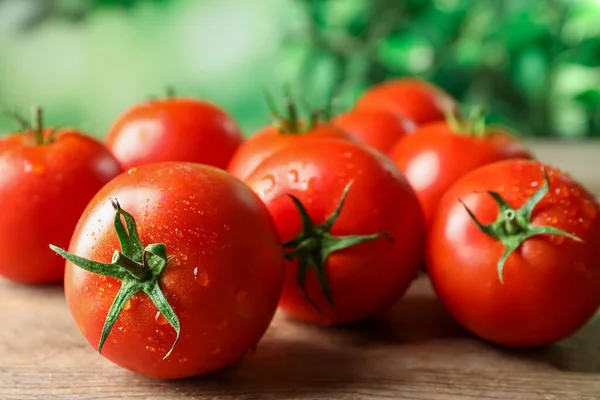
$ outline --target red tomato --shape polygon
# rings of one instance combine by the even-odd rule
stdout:
[[[233,156],[227,169],[231,174],[242,180],[246,179],[256,168],[261,162],[280,149],[289,145],[296,145],[310,137],[314,139],[325,138],[338,138],[343,139],[347,138],[346,134],[336,127],[329,124],[318,124],[311,129],[304,131],[300,130],[283,133],[274,126],[269,126],[261,130],[249,138],[241,145]]]
[[[168,98],[134,106],[119,117],[108,132],[105,142],[125,169],[150,163],[171,161],[194,162],[210,165],[224,169],[242,140],[240,129],[232,118],[215,105],[195,99],[177,98]]]
[[[103,185],[122,172],[118,162],[102,144],[78,131],[45,129],[38,125],[27,132],[0,138],[0,252],[2,259],[0,266],[0,275],[17,282],[33,284],[56,282],[62,281],[64,273],[64,263],[48,249],[48,242],[63,246],[68,244],[78,219],[90,200]]]
[[[401,78],[376,85],[365,92],[357,101],[356,108],[361,109],[378,109],[390,112],[399,117],[411,120],[418,125],[445,119],[445,112],[455,110],[457,106],[455,100],[440,88],[423,80],[412,78]]]
[[[323,139],[309,140],[281,149],[263,162],[245,182],[258,193],[268,207],[287,250],[286,275],[280,306],[294,317],[326,325],[367,319],[385,311],[399,299],[418,272],[422,256],[425,228],[421,210],[413,191],[397,169],[383,154],[344,140]],[[344,202],[344,190],[348,188],[347,197]]]
[[[113,301],[118,298],[122,311],[102,347],[102,355],[118,365],[141,374],[158,378],[177,378],[198,375],[221,368],[237,360],[254,347],[266,330],[276,309],[283,281],[283,253],[275,227],[265,206],[251,190],[227,173],[212,167],[190,163],[159,163],[132,169],[116,178],[99,192],[85,211],[74,234],[69,251],[83,258],[110,264],[114,252],[121,249],[125,262],[108,266],[126,277],[121,279],[87,271],[67,262],[65,277],[65,292],[68,306],[80,330],[92,346],[98,347],[104,322]],[[111,204],[110,198],[115,199],[137,224],[138,239],[134,230],[128,227],[129,239],[119,241],[113,223],[115,212]],[[139,277],[145,270],[146,278],[138,279],[124,269],[132,264]],[[139,292],[128,298],[132,294],[131,285],[142,285],[142,290],[152,296]],[[162,292],[168,304],[157,311],[161,296]],[[180,326],[179,341],[168,354],[177,337],[174,326]],[[162,264],[162,271],[150,262]]]
[[[394,144],[406,134],[414,130],[416,126],[413,122],[405,118],[397,117],[387,112],[375,109],[356,109],[340,115],[334,119],[333,124],[362,143],[387,154],[392,148]]]
[[[460,323],[475,334],[491,342],[512,346],[535,346],[548,344],[566,337],[573,333],[594,315],[600,303],[600,211],[593,196],[578,183],[562,172],[546,167],[550,184],[548,188],[540,162],[526,160],[509,160],[482,167],[460,179],[443,197],[429,237],[428,262],[429,274],[440,300]],[[486,191],[495,191],[507,203],[500,211],[497,202]],[[480,228],[467,212],[461,200],[481,224],[492,224]],[[502,257],[506,254],[510,254],[503,264]]]
[[[403,173],[416,192],[426,217],[427,223],[431,223],[440,198],[451,185],[462,176],[474,169],[483,165],[510,158],[531,158],[532,156],[521,142],[503,130],[487,128],[485,132],[478,134],[469,132],[461,133],[445,122],[436,122],[421,127],[413,134],[399,141],[390,152],[390,156]]]

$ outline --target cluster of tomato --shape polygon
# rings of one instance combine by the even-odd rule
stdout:
[[[172,378],[198,375],[229,365],[254,348],[270,324],[277,307],[296,318],[328,326],[378,317],[396,303],[425,265],[439,299],[461,325],[485,340],[508,346],[534,346],[554,342],[575,332],[594,314],[600,303],[600,209],[592,194],[565,173],[536,161],[520,141],[503,128],[487,126],[479,115],[461,116],[453,99],[437,87],[416,79],[399,79],[369,89],[348,113],[331,118],[318,111],[303,119],[290,98],[283,113],[272,104],[275,123],[244,141],[235,122],[222,109],[201,100],[174,98],[151,101],[128,110],[113,125],[103,144],[75,130],[43,128],[40,113],[32,126],[24,122],[24,132],[0,139],[0,274],[19,283],[43,283],[63,280],[68,306],[83,336],[107,358],[126,369],[153,377]]]

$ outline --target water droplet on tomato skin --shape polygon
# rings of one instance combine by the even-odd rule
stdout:
[[[127,311],[131,309],[131,299],[128,299],[123,308],[124,311]]]
[[[157,350],[152,346],[146,346],[146,350],[148,350],[150,352],[154,352]]]
[[[146,218],[149,214],[147,210],[146,210],[145,209],[143,214]]]
[[[182,231],[177,228],[176,227],[175,232],[177,237],[179,238],[183,238],[184,235]]]
[[[182,253],[181,258],[182,260],[186,261],[188,259],[187,255],[183,254]]]
[[[155,318],[156,323],[162,326],[162,325],[166,325],[168,322],[165,317],[164,317],[160,311],[157,311]]]
[[[196,266],[193,270],[194,278],[202,287],[206,287],[209,286],[210,281],[206,272],[202,270],[197,267]]]
[[[162,208],[162,203],[157,203],[157,208]]]
[[[138,168],[137,170],[137,167],[133,167],[128,170],[128,174],[130,175],[136,172],[137,172]]]
[[[165,334],[162,330],[158,329],[154,332],[160,337],[164,337],[165,335]]]
[[[181,358],[180,360],[179,358],[179,363],[187,363],[188,361],[188,359],[186,358]]]
[[[290,170],[289,172],[288,170],[287,176],[288,180],[292,183],[295,183],[299,181],[299,174],[297,170]]]

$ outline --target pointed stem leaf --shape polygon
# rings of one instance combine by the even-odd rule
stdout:
[[[573,240],[577,242],[583,243],[582,239],[574,235],[560,229],[554,227],[546,226],[534,226],[524,235],[523,240],[525,240],[534,236],[547,234],[551,235],[555,235],[564,236]]]
[[[106,318],[104,324],[98,346],[98,352],[101,353],[104,344],[115,323],[116,322],[126,303],[129,298],[141,289],[140,285],[138,282],[131,280],[124,280],[121,287],[114,300],[110,308]]]
[[[165,297],[158,282],[155,283],[145,288],[144,291],[147,294],[159,311],[169,323],[176,333],[176,338],[172,345],[171,349],[166,354],[163,358],[163,360],[169,357],[174,349],[180,338],[180,323],[176,314],[168,301]]]
[[[519,241],[512,241],[509,243],[504,243],[505,247],[505,251],[500,258],[497,264],[497,270],[500,282],[504,286],[503,270],[504,270],[505,263],[509,256],[520,246],[521,242]]]
[[[305,285],[306,277],[309,267],[309,260],[307,254],[303,254],[298,256],[298,261],[297,282],[302,293],[307,302],[310,304],[313,309],[320,313],[319,309],[310,297],[306,289]]]
[[[107,264],[94,261],[83,258],[67,252],[59,247],[50,244],[50,248],[55,252],[75,265],[87,271],[97,274],[113,277],[122,280],[128,274],[125,270],[114,264]]]
[[[513,207],[509,205],[506,201],[499,193],[492,191],[486,191],[487,194],[491,196],[498,205],[501,214],[503,214],[507,211],[511,211],[510,210],[514,211]]]
[[[459,199],[459,201],[463,206],[473,221],[482,232],[487,235],[495,239],[498,239],[498,236],[492,226],[493,225],[486,225],[482,224],[469,208],[463,201],[462,199]]]
[[[544,177],[544,183],[528,200],[520,209],[520,212],[528,221],[531,220],[532,214],[534,209],[541,200],[545,197],[549,190],[550,186],[550,181],[545,168],[542,168],[542,172]]]
[[[324,264],[329,256],[333,253],[365,242],[372,241],[385,237],[390,238],[388,234],[384,232],[364,235],[333,236],[327,235],[322,239],[321,255],[322,263]]]
[[[349,182],[345,187],[342,194],[340,199],[334,211],[321,226],[322,230],[325,232],[329,232],[336,221],[339,217],[347,196],[350,189],[353,183],[354,182]]]
[[[300,215],[302,223],[302,236],[311,234],[313,231],[314,224],[312,220],[309,215],[307,210],[299,199],[295,196],[291,194],[286,195],[292,200]]]
[[[121,246],[122,252],[127,256],[135,261],[140,262],[142,255],[144,249],[139,237],[138,234],[135,220],[129,213],[122,209],[117,199],[111,199],[112,206],[115,210],[114,227]],[[121,217],[122,215],[126,225],[124,227]]]
[[[333,307],[334,305],[331,288],[329,284],[329,280],[326,273],[325,264],[324,260],[320,257],[310,257],[309,261],[314,267],[319,284],[320,288],[326,299],[329,304]]]

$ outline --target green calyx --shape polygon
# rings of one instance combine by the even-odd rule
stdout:
[[[465,117],[458,115],[454,110],[446,110],[445,112],[446,122],[453,132],[469,136],[484,137],[488,134],[488,130],[486,124],[485,114],[481,106],[471,107],[469,114]]]
[[[48,138],[44,137],[43,113],[41,107],[34,107],[33,110],[32,122],[30,122],[19,113],[13,110],[4,110],[4,113],[15,121],[18,125],[20,130],[27,133],[32,133],[34,136],[34,145],[39,146],[51,144],[55,141],[55,136],[58,130],[58,128],[53,129],[48,136]]]
[[[292,195],[288,195],[293,202],[300,215],[302,223],[302,230],[298,236],[284,243],[285,255],[288,261],[298,260],[297,282],[301,289],[307,301],[317,310],[316,305],[308,295],[305,288],[305,281],[307,273],[310,269],[314,270],[323,294],[330,305],[334,307],[333,299],[325,268],[329,256],[335,252],[364,242],[376,240],[383,237],[391,239],[386,232],[364,235],[334,236],[330,233],[333,226],[338,219],[351,185],[349,183],[345,188],[341,198],[336,208],[323,224],[317,225],[313,222],[304,206],[299,199]]]
[[[301,135],[314,129],[320,122],[328,120],[329,110],[329,106],[322,109],[312,109],[305,104],[305,107],[308,111],[307,123],[303,124],[300,117],[300,110],[291,92],[291,87],[287,84],[284,88],[285,110],[283,115],[279,110],[273,96],[269,91],[265,90],[264,96],[271,114],[274,120],[274,125],[281,134]]]
[[[497,192],[487,191],[487,192],[499,206],[499,213],[495,222],[487,225],[482,224],[468,207],[460,200],[471,218],[482,232],[491,237],[499,241],[504,245],[505,249],[497,264],[497,270],[500,282],[504,285],[503,272],[505,263],[509,256],[525,241],[534,236],[547,234],[564,236],[579,242],[583,242],[580,238],[562,230],[549,226],[543,226],[533,225],[531,222],[533,211],[536,206],[545,196],[548,193],[550,185],[549,177],[544,169],[542,169],[545,182],[529,199],[520,209],[513,209]]]
[[[165,297],[160,286],[160,278],[169,260],[166,249],[165,244],[150,244],[144,248],[138,236],[135,219],[128,213],[122,209],[117,201],[110,199],[115,211],[114,227],[121,246],[121,251],[115,250],[111,264],[105,264],[83,258],[69,253],[58,247],[50,245],[51,249],[75,265],[88,271],[97,274],[114,277],[123,283],[112,304],[105,321],[98,346],[98,350],[100,353],[108,336],[129,298],[139,292],[145,293],[176,332],[177,336],[171,348],[163,359],[169,357],[177,343],[180,335],[180,325],[178,317]]]

